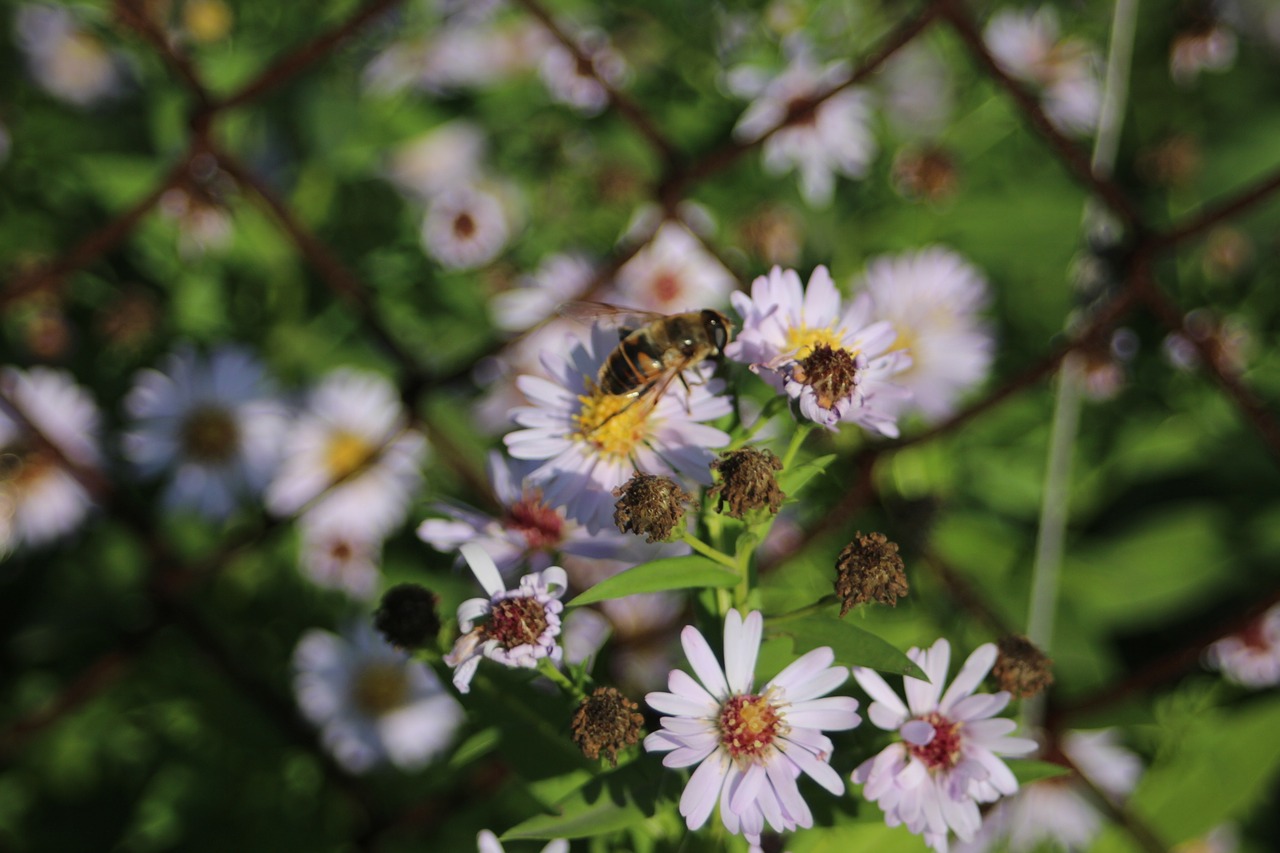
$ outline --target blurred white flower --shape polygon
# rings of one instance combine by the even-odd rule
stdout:
[[[1202,71],[1221,72],[1230,69],[1234,64],[1237,52],[1237,36],[1233,30],[1220,21],[1210,20],[1204,25],[1177,34],[1171,44],[1169,61],[1171,78],[1179,85],[1185,87],[1194,84]]]
[[[800,51],[781,75],[767,80],[758,69],[743,66],[730,72],[728,85],[736,94],[756,97],[734,128],[734,137],[741,141],[755,141],[786,122],[786,126],[770,134],[763,144],[764,167],[774,175],[794,169],[799,170],[802,194],[811,206],[824,206],[832,199],[836,173],[858,179],[865,175],[878,147],[870,128],[871,110],[869,94],[855,87],[845,88],[813,108],[813,100],[847,80],[849,64],[838,61],[819,68],[807,51]]]
[[[119,94],[124,86],[124,67],[122,61],[107,48],[99,38],[79,25],[70,11],[65,8],[41,4],[22,4],[17,9],[14,21],[16,43],[26,57],[28,69],[35,82],[53,96],[80,107],[84,107]]]
[[[502,200],[495,194],[473,187],[454,187],[435,197],[428,208],[422,228],[422,243],[427,253],[447,269],[473,269],[484,265],[495,259],[505,246],[510,236],[510,224]]]
[[[951,853],[982,853],[994,849],[1006,849],[1011,853],[1028,853],[1052,848],[1074,853],[1088,849],[1102,829],[1103,819],[1092,799],[1092,793],[1073,774],[1034,782],[1024,786],[1013,796],[1000,801],[985,817],[980,831],[971,842],[958,842]],[[1095,731],[1071,731],[1064,734],[1058,747],[1096,788],[1118,805],[1135,789],[1143,769],[1139,756],[1120,745],[1114,728]]]
[[[179,251],[185,257],[194,257],[209,251],[217,251],[228,246],[234,234],[234,224],[228,209],[214,199],[183,187],[172,187],[161,196],[158,206],[159,212],[176,224],[179,232]]]
[[[347,369],[334,370],[309,394],[306,409],[290,428],[282,466],[268,488],[266,498],[268,509],[279,516],[305,511],[303,523],[317,526],[342,525],[380,539],[403,521],[409,503],[422,481],[420,468],[427,449],[425,438],[408,426],[408,419],[394,387],[380,375]]]
[[[863,276],[854,284],[854,292],[867,292],[872,299],[872,319],[890,322],[896,335],[889,351],[906,351],[912,364],[894,375],[894,382],[912,391],[911,407],[933,421],[952,413],[960,396],[986,378],[994,356],[995,340],[986,322],[977,314],[989,301],[988,285],[982,273],[953,251],[939,246],[870,260]]]
[[[363,773],[385,759],[402,770],[414,770],[426,766],[448,748],[465,717],[462,707],[444,688],[431,670],[390,646],[367,625],[362,623],[342,637],[317,628],[304,634],[293,652],[294,692],[302,713],[321,729],[323,743],[339,763],[352,773]]]
[[[388,177],[403,191],[424,201],[454,187],[471,185],[481,177],[481,165],[487,149],[487,139],[479,126],[465,119],[457,119],[443,124],[395,148],[390,157],[387,167]]]
[[[327,523],[322,525],[302,523],[299,564],[304,574],[318,586],[341,591],[358,600],[369,601],[375,597],[379,584],[379,565],[382,539],[354,526],[340,523]]]
[[[666,314],[724,306],[729,295],[736,287],[735,279],[686,226],[678,222],[668,220],[660,225],[650,242],[642,248],[619,269],[615,284],[602,296],[603,300],[625,307]]]
[[[615,89],[624,82],[628,70],[624,59],[609,43],[607,36],[601,31],[589,29],[577,34],[576,43],[585,60],[581,60],[559,41],[550,41],[540,65],[541,78],[554,100],[568,105],[587,115],[599,113],[609,102],[609,93],[602,81]]]
[[[82,522],[92,501],[89,494],[77,478],[62,465],[57,455],[37,440],[28,427],[27,422],[67,460],[77,466],[94,467],[100,463],[98,436],[100,417],[94,399],[66,372],[45,367],[34,367],[24,372],[9,366],[0,371],[0,388],[22,417],[16,417],[5,407],[0,407],[0,554],[23,543],[36,547],[66,535]]]
[[[546,50],[550,37],[541,26],[525,18],[498,21],[476,20],[468,15],[438,26],[427,36],[395,42],[376,56],[363,70],[363,83],[367,90],[380,94],[392,94],[407,88],[422,89],[434,94],[445,94],[492,85],[532,69]]]
[[[242,500],[258,498],[278,467],[289,416],[286,408],[273,396],[259,361],[244,348],[223,345],[204,357],[187,345],[170,354],[161,368],[139,371],[124,404],[132,423],[123,438],[124,453],[145,478],[172,470],[164,501],[171,506],[192,509],[212,519],[226,518]]]
[[[1036,11],[1003,9],[991,18],[984,32],[984,40],[993,57],[1006,73],[1041,90],[1046,115],[1055,126],[1064,132],[1085,135],[1096,129],[1101,102],[1101,60],[1095,48],[1080,39],[1062,39],[1056,9],[1046,5]]]
[[[535,274],[521,276],[514,287],[494,295],[490,301],[490,311],[497,328],[510,332],[520,332],[531,328],[553,316],[558,308],[565,303],[583,298],[595,274],[593,265],[582,256],[573,254],[553,254],[543,259]]]
[[[1280,684],[1280,605],[1274,605],[1242,631],[1219,640],[1211,645],[1206,652],[1206,660],[1211,667],[1222,672],[1227,679],[1242,686],[1258,689]]]
[[[884,65],[880,75],[880,83],[883,93],[883,110],[886,118],[901,137],[910,140],[935,137],[946,128],[954,108],[954,96],[953,75],[936,50],[926,41],[914,40],[902,49],[894,53]]]

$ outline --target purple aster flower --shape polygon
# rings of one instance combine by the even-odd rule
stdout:
[[[1227,679],[1243,686],[1256,689],[1280,684],[1280,604],[1272,607],[1239,633],[1228,636],[1212,644],[1206,652],[1207,661],[1213,668],[1221,671]]]
[[[765,823],[778,832],[812,825],[812,815],[797,786],[796,779],[804,772],[832,794],[842,795],[845,785],[828,763],[833,746],[822,730],[854,729],[861,721],[857,700],[845,696],[826,697],[848,678],[843,668],[831,666],[835,656],[829,647],[814,649],[792,663],[755,693],[754,672],[764,622],[759,612],[751,612],[744,620],[736,610],[730,610],[725,619],[723,669],[702,634],[690,625],[681,632],[682,645],[698,680],[678,669],[669,673],[669,692],[649,693],[645,701],[664,715],[661,729],[647,736],[643,744],[648,752],[666,752],[664,766],[676,768],[696,765],[678,806],[690,830],[702,827],[719,801],[722,822],[731,833],[742,833],[750,843],[758,845]]]
[[[544,571],[524,575],[518,589],[507,591],[496,566],[482,547],[467,543],[459,549],[489,597],[466,600],[458,607],[457,616],[461,635],[443,662],[455,669],[453,683],[461,693],[469,692],[471,681],[482,656],[508,667],[535,668],[539,659],[547,658],[558,664],[563,654],[557,639],[561,632],[561,613],[563,606],[559,599],[567,589],[567,576],[562,568],[553,566]]]
[[[579,524],[565,517],[562,511],[547,504],[540,489],[524,480],[520,466],[495,452],[489,458],[489,473],[495,496],[503,507],[496,517],[460,504],[438,503],[432,509],[449,517],[444,519],[426,519],[418,528],[418,537],[439,551],[454,552],[464,543],[470,542],[484,549],[505,577],[521,564],[540,571],[550,566],[555,555],[562,553],[602,559],[612,559],[634,548],[634,538],[609,529],[592,534]]]
[[[1017,727],[1013,720],[992,718],[1010,702],[1009,693],[979,694],[973,693],[995,662],[998,653],[994,643],[983,644],[971,654],[949,688],[943,693],[950,659],[950,645],[941,638],[927,651],[913,648],[907,654],[927,674],[929,681],[904,676],[906,705],[878,674],[861,666],[852,669],[856,681],[874,700],[868,710],[869,719],[880,729],[898,732],[902,739],[861,764],[852,774],[852,782],[864,784],[863,797],[880,805],[889,826],[905,824],[912,833],[922,834],[926,843],[940,853],[947,853],[949,830],[965,842],[973,839],[982,821],[977,803],[991,802],[1018,791],[1018,781],[999,756],[1025,754],[1036,749],[1035,741],[1007,736]]]
[[[631,478],[638,469],[648,474],[684,477],[709,485],[709,465],[714,457],[712,450],[729,444],[727,433],[702,423],[730,413],[730,400],[719,395],[724,383],[710,379],[710,369],[703,365],[684,372],[689,393],[676,381],[651,405],[632,396],[604,394],[595,384],[600,368],[619,341],[615,332],[596,327],[588,341],[576,344],[566,360],[548,351],[541,362],[551,379],[523,375],[516,384],[533,405],[515,409],[514,419],[522,428],[507,435],[504,440],[513,458],[544,461],[529,474],[529,482],[541,488],[546,505],[565,508],[565,514],[595,533],[611,525],[615,499],[611,491]]]
[[[842,310],[842,300],[826,268],[818,265],[812,273],[807,290],[803,289],[797,272],[776,267],[753,282],[751,294],[733,293],[730,299],[743,320],[743,329],[725,351],[728,357],[747,364],[778,389],[797,401],[801,415],[834,431],[840,422],[850,422],[891,437],[897,437],[897,416],[910,400],[910,392],[889,379],[911,367],[911,357],[902,351],[890,351],[897,334],[888,322],[872,322],[870,296],[861,294]]]

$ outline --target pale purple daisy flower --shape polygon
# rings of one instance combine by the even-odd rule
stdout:
[[[999,756],[1024,754],[1037,749],[1034,740],[1007,736],[1017,727],[1013,720],[992,718],[1009,703],[1010,693],[974,694],[975,690],[997,660],[996,644],[983,644],[971,654],[948,689],[943,693],[950,659],[950,645],[941,638],[928,650],[910,649],[907,656],[927,674],[929,681],[904,676],[906,705],[877,672],[856,666],[852,675],[873,700],[867,715],[878,728],[898,732],[902,740],[885,747],[880,753],[862,763],[852,774],[852,782],[864,784],[863,797],[880,805],[889,826],[905,824],[912,833],[921,834],[928,845],[941,853],[947,853],[949,830],[965,842],[974,839],[982,820],[977,803],[991,802],[1018,791],[1017,779]]]
[[[577,37],[577,47],[586,60],[582,61],[564,45],[555,40],[549,44],[540,66],[541,77],[553,99],[573,107],[585,115],[596,115],[609,104],[609,93],[602,81],[615,88],[625,81],[628,69],[625,60],[609,43],[606,34],[589,28]]]
[[[999,802],[984,818],[981,829],[972,842],[959,842],[950,853],[983,853],[999,846],[1011,853],[1031,853],[1051,847],[1073,853],[1089,849],[1103,827],[1103,818],[1094,802],[1092,793],[1073,774],[1036,781],[1023,787],[1013,796]],[[1115,729],[1094,731],[1071,731],[1064,734],[1057,747],[1093,786],[1118,805],[1135,789],[1142,772],[1142,764],[1137,755],[1119,744]]]
[[[465,600],[458,608],[457,618],[461,635],[443,662],[454,669],[453,683],[460,692],[467,693],[481,658],[488,658],[504,666],[516,668],[535,668],[544,657],[559,665],[564,653],[557,640],[561,632],[562,596],[567,588],[567,576],[562,568],[555,566],[522,577],[518,589],[507,591],[495,563],[480,546],[468,543],[459,550],[489,597]]]
[[[1221,671],[1227,679],[1243,686],[1257,689],[1280,684],[1280,605],[1274,605],[1249,625],[1245,630],[1219,640],[1211,645],[1206,652],[1207,663],[1213,668]]]
[[[646,311],[668,314],[722,306],[736,286],[735,279],[715,257],[711,255],[693,232],[681,222],[667,220],[658,227],[652,239],[619,269],[614,287],[604,296],[604,301]]]
[[[487,150],[487,140],[483,131],[478,125],[464,119],[457,119],[443,124],[398,146],[390,155],[385,173],[402,191],[418,199],[427,200],[456,186],[470,185],[482,177],[482,164]]]
[[[395,387],[380,375],[348,369],[333,370],[309,395],[306,408],[290,429],[282,465],[266,491],[266,505],[271,512],[282,517],[305,511],[303,522],[314,526],[342,525],[373,537],[383,537],[403,521],[410,500],[422,484],[421,465],[428,450],[424,436],[409,427],[408,419]]]
[[[564,303],[584,298],[595,273],[593,265],[584,257],[574,254],[554,254],[544,259],[534,274],[519,277],[515,287],[496,294],[490,299],[490,312],[497,327],[507,332],[520,332],[531,328],[553,316],[556,310]]]
[[[823,206],[831,202],[837,173],[852,178],[864,177],[878,148],[870,126],[872,114],[869,94],[855,87],[846,88],[826,99],[803,118],[791,121],[794,110],[805,108],[813,99],[842,84],[849,76],[849,64],[839,61],[819,68],[807,51],[801,51],[781,74],[768,81],[757,68],[739,68],[730,74],[729,85],[737,94],[756,96],[733,130],[736,139],[746,142],[756,141],[780,125],[792,122],[769,135],[762,145],[765,169],[775,175],[794,169],[799,171],[802,194],[811,206]]]
[[[631,478],[639,470],[649,474],[684,477],[709,485],[709,465],[714,457],[712,450],[729,444],[728,434],[703,422],[729,414],[732,403],[720,394],[724,383],[710,378],[711,369],[702,365],[685,371],[688,393],[677,379],[655,400],[602,393],[595,383],[601,366],[618,343],[617,332],[596,326],[589,339],[574,346],[566,360],[553,352],[543,353],[542,364],[551,379],[522,375],[516,384],[533,404],[513,411],[515,422],[523,427],[507,435],[504,440],[513,458],[544,461],[529,474],[530,482],[542,488],[544,501],[595,532],[611,526],[615,499],[611,491]]]
[[[505,853],[503,846],[495,835],[490,830],[481,830],[477,835],[477,841],[478,853]],[[562,839],[553,839],[542,849],[541,853],[569,853],[569,841]]]
[[[341,591],[358,600],[369,601],[375,597],[379,584],[379,568],[382,539],[357,526],[332,521],[321,525],[302,523],[299,564],[304,574],[318,586]]]
[[[921,250],[871,259],[863,276],[854,285],[855,292],[864,291],[872,298],[872,318],[890,323],[897,335],[890,350],[906,352],[911,356],[911,365],[897,374],[893,381],[913,392],[911,407],[933,421],[952,413],[960,396],[987,376],[994,356],[994,338],[987,324],[977,315],[989,300],[987,283],[981,272],[953,251],[938,246]]]
[[[590,534],[585,528],[545,502],[540,489],[526,481],[523,475],[528,466],[513,462],[495,451],[489,456],[488,471],[494,494],[501,506],[501,514],[496,516],[456,503],[437,503],[431,508],[447,516],[443,519],[427,519],[420,524],[417,531],[419,538],[439,551],[452,552],[468,541],[480,547],[493,559],[504,578],[521,565],[536,571],[548,568],[558,554],[574,554],[599,559],[616,558],[633,546],[632,538],[614,530]]]
[[[259,496],[276,471],[289,418],[286,408],[271,394],[261,362],[241,347],[223,346],[203,357],[190,347],[182,347],[168,357],[161,370],[145,369],[138,374],[124,404],[132,423],[122,440],[125,454],[145,478],[173,470],[163,498],[170,506],[188,508],[213,519],[226,519],[241,501]]]
[[[835,431],[840,422],[850,422],[894,438],[898,434],[897,417],[910,400],[910,392],[896,382],[896,377],[911,365],[910,355],[892,349],[897,333],[887,321],[873,322],[871,296],[861,293],[845,308],[826,268],[818,265],[812,273],[807,290],[803,289],[797,272],[776,267],[753,282],[750,296],[737,291],[730,296],[734,307],[743,319],[743,329],[725,351],[728,357],[747,364],[778,389],[797,401],[802,416]]]
[[[1176,35],[1170,48],[1170,74],[1175,83],[1185,87],[1195,83],[1201,72],[1222,72],[1231,68],[1235,61],[1238,47],[1236,33],[1222,22],[1211,20],[1197,27],[1192,27]]]
[[[82,108],[119,95],[124,88],[126,79],[126,67],[120,57],[108,49],[98,37],[81,25],[68,9],[41,3],[20,5],[17,9],[14,21],[15,41],[25,55],[30,74],[37,85],[55,97]]]
[[[0,407],[0,555],[19,544],[39,546],[66,535],[82,522],[91,504],[91,496],[82,483],[60,460],[59,455],[74,465],[92,468],[101,463],[98,441],[100,414],[91,396],[66,372],[46,367],[34,367],[26,371],[6,366],[0,373],[0,387],[21,417],[16,417],[5,407]],[[57,450],[57,454],[31,434],[28,423]]]
[[[495,259],[505,246],[510,236],[511,228],[507,212],[499,196],[475,187],[454,186],[435,197],[428,208],[421,232],[422,244],[427,253],[445,268],[464,270],[480,267]]]
[[[424,767],[446,750],[466,717],[459,703],[448,693],[432,671],[389,645],[367,625],[362,623],[342,637],[323,630],[312,630],[303,635],[293,653],[294,687],[297,702],[304,715],[321,729],[323,744],[343,767],[354,773],[363,773],[384,760],[405,771]]]
[[[984,30],[984,41],[996,62],[1009,75],[1040,88],[1046,115],[1055,126],[1066,133],[1089,134],[1097,127],[1102,93],[1099,56],[1093,47],[1078,39],[1061,39],[1056,9],[1046,5],[1037,10],[1002,10],[992,17]]]
[[[702,633],[688,625],[680,638],[697,680],[678,669],[669,674],[669,692],[647,693],[646,703],[664,715],[661,729],[645,737],[644,746],[648,752],[665,752],[663,765],[672,768],[696,766],[682,795],[679,809],[690,831],[705,825],[718,801],[725,829],[758,845],[766,823],[777,832],[812,826],[812,813],[798,790],[797,779],[803,772],[835,796],[844,793],[843,779],[828,765],[833,745],[822,731],[852,729],[861,723],[857,700],[843,696],[826,696],[848,679],[844,668],[832,666],[834,654],[828,646],[814,649],[790,664],[755,693],[753,687],[764,618],[756,610],[743,619],[737,610],[729,610],[725,620],[723,669]]]

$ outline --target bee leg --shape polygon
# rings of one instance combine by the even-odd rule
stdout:
[[[687,381],[682,371],[677,375],[685,391],[684,400],[684,407],[687,413],[691,414],[691,405],[690,400],[692,392],[691,383]],[[704,384],[702,383],[692,383],[695,384]]]

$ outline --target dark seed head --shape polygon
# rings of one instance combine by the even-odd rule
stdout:
[[[391,588],[384,595],[374,615],[374,625],[392,646],[410,650],[420,648],[435,640],[441,626],[437,611],[438,597],[426,588],[416,584],[404,583]]]
[[[670,540],[683,519],[686,504],[691,500],[691,496],[672,480],[659,476],[637,473],[626,483],[613,490],[613,494],[619,498],[615,504],[614,522],[621,531],[646,536],[649,543]]]
[[[1052,673],[1052,660],[1026,637],[1019,635],[1009,635],[998,640],[999,653],[991,674],[1000,689],[1023,699],[1034,696],[1051,686],[1054,680]]]
[[[734,518],[742,518],[747,512],[764,508],[771,514],[777,513],[786,497],[777,484],[776,473],[783,467],[781,462],[770,450],[747,447],[736,451],[727,452],[711,463],[711,468],[719,473],[721,479],[708,493],[717,496],[717,512],[726,513]]]
[[[616,768],[616,756],[619,751],[637,742],[643,731],[643,717],[638,711],[638,705],[613,687],[599,687],[589,696],[583,699],[573,717],[572,726],[573,739],[588,759],[597,760],[602,753]]]
[[[904,570],[904,563],[898,553],[898,546],[879,533],[864,535],[859,531],[854,541],[845,546],[836,562],[837,577],[834,591],[842,601],[841,616],[845,615],[853,606],[873,600],[895,607],[897,598],[908,594],[909,587]]]

